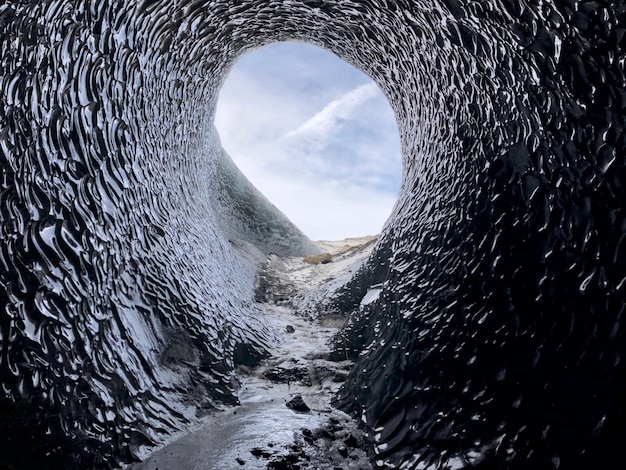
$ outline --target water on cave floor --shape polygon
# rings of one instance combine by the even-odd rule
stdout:
[[[177,439],[133,466],[133,470],[164,469],[203,469],[228,470],[240,467],[246,469],[287,468],[318,469],[322,468],[369,469],[371,465],[363,448],[363,438],[355,420],[331,406],[330,401],[339,388],[343,377],[352,364],[348,361],[328,361],[329,341],[339,330],[341,319],[314,319],[297,314],[299,302],[282,300],[280,304],[262,303],[268,321],[276,332],[279,339],[272,352],[272,356],[253,368],[241,366],[237,372],[240,406],[215,413],[205,418],[202,427]],[[336,256],[332,262],[324,265],[312,265],[304,263],[301,258],[274,258],[272,265],[281,271],[279,282],[269,287],[269,291],[286,288],[294,295],[301,294],[301,299],[312,290],[323,293],[336,289],[365,258],[371,250],[371,244],[366,244],[362,248]],[[310,409],[308,413],[288,408],[287,403],[299,395]]]

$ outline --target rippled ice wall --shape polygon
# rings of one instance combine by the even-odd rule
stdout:
[[[308,242],[248,186],[222,151],[211,123],[217,91],[234,59],[250,48],[278,40],[300,39],[328,48],[372,77],[388,97],[398,119],[404,154],[404,176],[401,194],[370,265],[355,284],[385,282],[381,297],[362,315],[355,314],[349,333],[363,351],[337,402],[360,415],[371,430],[378,460],[413,468],[477,465],[559,467],[616,464],[626,421],[626,375],[622,318],[626,295],[626,224],[624,213],[625,19],[621,2],[467,1],[192,1],[9,1],[0,6],[0,160],[2,165],[0,331],[2,341],[0,410],[3,460],[20,465],[43,457],[51,464],[92,466],[134,458],[147,443],[158,441],[215,404],[234,402],[230,373],[234,362],[262,354],[269,336],[252,303],[253,266],[232,249],[307,252]]]

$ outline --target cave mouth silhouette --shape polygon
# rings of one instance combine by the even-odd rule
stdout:
[[[399,133],[394,114],[385,96],[370,78],[334,54],[318,46],[303,42],[282,41],[248,51],[233,64],[221,88],[215,114],[215,125],[223,147],[248,180],[312,240],[334,240],[380,233],[397,199],[402,177],[401,152]]]

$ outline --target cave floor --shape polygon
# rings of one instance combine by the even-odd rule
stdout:
[[[279,340],[274,346],[270,357],[255,367],[240,366],[237,371],[239,406],[214,413],[203,419],[201,427],[177,439],[150,455],[142,462],[132,466],[132,470],[199,469],[223,470],[237,469],[372,469],[364,449],[364,437],[355,420],[331,406],[331,401],[351,366],[349,361],[328,361],[329,339],[340,330],[343,320],[338,318],[312,318],[302,312],[317,299],[330,293],[343,284],[371,252],[371,239],[352,239],[342,242],[320,242],[321,248],[333,255],[333,262],[311,266],[300,258],[270,258],[267,269],[270,281],[265,283],[264,302],[258,305],[265,311],[267,321],[274,329]]]

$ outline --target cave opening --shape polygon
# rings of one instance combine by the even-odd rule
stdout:
[[[289,41],[271,44],[252,50],[238,59],[223,83],[217,104],[215,122],[223,147],[243,174],[281,211],[312,240],[337,240],[380,233],[397,199],[402,177],[401,148],[397,123],[386,97],[368,76],[327,50],[302,42]]]

